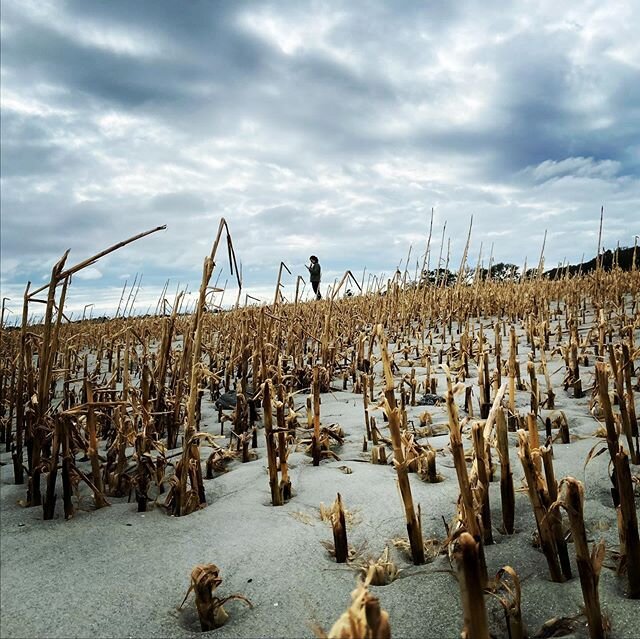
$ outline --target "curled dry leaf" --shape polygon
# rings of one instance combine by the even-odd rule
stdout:
[[[521,589],[520,580],[515,570],[510,566],[505,566],[497,572],[493,587],[489,591],[500,603],[504,611],[507,628],[507,635],[512,639],[524,639],[526,632],[522,621],[521,602]]]
[[[222,582],[219,568],[214,564],[199,564],[192,569],[191,576],[191,584],[180,606],[181,609],[189,595],[193,590],[196,600],[196,606],[202,630],[209,631],[224,625],[229,617],[223,606],[227,602],[233,600],[240,600],[252,609],[253,605],[244,595],[236,594],[221,598],[214,596],[214,592]]]

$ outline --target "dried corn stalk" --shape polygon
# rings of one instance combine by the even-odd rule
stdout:
[[[380,324],[378,328],[385,378],[385,411],[388,417],[394,452],[394,463],[397,472],[400,491],[405,511],[406,522],[409,540],[411,544],[413,561],[416,566],[425,562],[420,519],[420,509],[415,510],[408,476],[408,470],[402,447],[399,410],[396,406],[393,377],[384,333]]]
[[[330,519],[333,533],[336,563],[344,563],[347,561],[349,552],[346,527],[345,514],[340,493],[337,493],[337,497],[332,507],[331,515]]]
[[[458,418],[458,411],[454,399],[454,390],[448,369],[446,368],[448,389],[446,399],[449,419],[450,437],[450,444],[460,490],[459,508],[460,512],[460,521],[464,528],[479,544],[478,552],[485,584],[487,578],[486,565],[482,540],[482,529],[480,521],[479,509],[475,502],[467,469],[462,440],[462,431],[460,422]]]
[[[334,624],[327,635],[327,639],[390,639],[391,633],[388,613],[381,609],[378,598],[372,595],[367,589],[369,583],[369,575],[364,582],[359,582],[355,590],[351,593],[352,601],[351,605]]]
[[[222,582],[219,568],[214,564],[199,564],[192,569],[191,576],[191,583],[180,607],[184,605],[189,595],[193,591],[195,595],[197,609],[202,631],[205,632],[220,627],[225,624],[229,617],[223,605],[232,600],[239,600],[253,608],[252,603],[243,595],[235,594],[220,598],[213,594]]]
[[[491,589],[490,593],[496,597],[500,603],[505,613],[505,617],[509,639],[525,639],[527,635],[522,619],[521,602],[521,591],[520,580],[515,570],[510,566],[505,566],[498,571],[495,581],[495,586]]]
[[[454,555],[457,564],[459,585],[460,586],[464,619],[464,628],[461,635],[465,639],[489,639],[487,616],[483,593],[485,578],[480,558],[479,545],[468,532],[463,532],[455,543]]]
[[[437,539],[431,539],[423,538],[423,545],[426,563],[433,561],[437,556],[445,551],[446,544]],[[392,544],[410,559],[411,557],[411,548],[408,538],[396,537],[391,540]]]
[[[522,429],[518,431],[520,449],[518,453],[522,463],[527,484],[529,495],[537,525],[541,548],[547,561],[552,581],[561,582],[571,576],[563,574],[560,563],[558,553],[557,538],[555,534],[553,524],[554,518],[550,514],[551,503],[544,478],[538,469],[534,460],[534,455],[539,455],[538,451],[531,452],[528,435]]]
[[[605,633],[598,592],[599,577],[605,554],[605,545],[603,540],[594,545],[591,554],[588,549],[583,512],[584,491],[582,483],[571,477],[567,477],[561,482],[559,503],[566,509],[570,521],[576,554],[576,558],[588,622],[588,626],[591,639],[604,639]]]

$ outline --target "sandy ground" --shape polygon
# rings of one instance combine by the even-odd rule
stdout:
[[[254,602],[251,610],[238,601],[225,605],[231,619],[213,634],[219,637],[310,637],[316,625],[327,631],[348,605],[358,572],[353,566],[337,565],[319,542],[332,540],[330,525],[319,518],[319,503],[331,504],[339,491],[354,520],[348,529],[351,546],[364,544],[363,557],[378,557],[386,545],[401,571],[400,578],[386,586],[371,588],[389,614],[393,637],[458,637],[463,624],[458,585],[445,555],[417,568],[390,541],[406,535],[404,514],[393,467],[369,464],[370,453],[362,453],[363,411],[362,396],[341,391],[322,395],[322,424],[340,423],[347,435],[344,445],[335,449],[341,461],[325,461],[316,469],[303,451],[290,454],[293,499],[278,509],[270,505],[263,431],[259,431],[258,459],[248,463],[232,462],[227,472],[205,482],[208,507],[184,518],[169,517],[160,505],[140,515],[134,502],[110,498],[111,506],[95,511],[88,494],[73,519],[65,523],[59,498],[55,520],[43,522],[41,508],[24,509],[19,503],[25,496],[25,486],[13,486],[10,456],[2,452],[1,483],[0,636],[5,637],[186,637],[201,635],[192,594],[182,610],[178,609],[188,587],[191,568],[200,563],[216,563],[222,571],[221,597],[239,592]],[[495,543],[485,550],[490,575],[506,564],[515,568],[522,581],[522,611],[532,637],[549,618],[578,615],[583,605],[573,546],[568,545],[576,577],[562,585],[550,582],[544,557],[532,544],[535,522],[526,492],[516,492],[516,535],[506,536],[497,531],[502,519],[498,480],[490,488]],[[553,376],[557,407],[566,412],[572,433],[571,444],[554,443],[556,478],[572,475],[586,484],[585,518],[591,542],[604,538],[610,550],[618,544],[615,512],[608,489],[607,454],[595,458],[585,467],[588,452],[599,440],[593,436],[598,424],[588,413],[588,399],[574,400],[560,386],[564,368]],[[458,487],[450,454],[445,449],[438,457],[438,469],[445,480],[430,485],[411,474],[414,501],[421,504],[424,537],[445,538],[444,517],[449,523],[454,515]],[[640,637],[640,604],[624,597],[624,580],[605,567],[600,582],[601,607],[612,623],[612,638]],[[489,615],[497,636],[507,636],[498,602],[487,597]],[[210,403],[203,402],[204,429],[219,434],[220,427]],[[511,434],[511,460],[516,489],[522,487],[522,470],[516,454],[515,434]],[[427,407],[435,424],[446,422],[445,407]],[[428,439],[435,448],[446,449],[448,435]],[[518,393],[520,412],[527,411],[529,393]],[[423,406],[407,409],[416,425]],[[583,369],[583,386],[591,385],[592,369]],[[555,357],[548,370],[558,370],[563,362]],[[378,424],[382,426],[382,412],[374,411]],[[417,368],[418,378],[423,379],[426,370]],[[583,627],[576,630],[578,636],[587,636]]]

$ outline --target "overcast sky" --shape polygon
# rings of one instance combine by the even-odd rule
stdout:
[[[321,258],[324,287],[349,270],[392,273],[412,248],[410,269],[424,252],[430,213],[434,207],[434,263],[445,223],[455,269],[459,263],[471,214],[475,217],[469,260],[475,265],[481,246],[486,264],[492,247],[496,261],[536,263],[547,228],[546,266],[595,255],[600,207],[605,206],[604,246],[631,245],[640,225],[640,2],[628,1],[471,2],[333,2],[95,1],[1,0],[1,285],[15,314],[27,279],[42,286],[54,262],[69,247],[71,265],[121,239],[164,223],[168,229],[123,249],[74,279],[67,308],[81,314],[84,303],[113,312],[125,282],[143,274],[137,310],[144,313],[170,277],[171,296],[180,282],[196,291],[221,215],[228,220],[247,293],[271,300],[281,259],[289,266],[284,294],[291,298],[295,280],[312,252]],[[220,253],[220,283],[231,282],[224,252]]]

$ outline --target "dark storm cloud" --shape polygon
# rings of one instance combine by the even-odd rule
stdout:
[[[348,269],[391,272],[412,251],[411,262],[423,255],[431,207],[435,207],[433,251],[437,251],[445,222],[456,268],[471,215],[475,215],[471,254],[488,256],[494,241],[504,261],[534,260],[547,227],[550,262],[594,252],[600,204],[605,204],[605,241],[631,243],[640,193],[640,89],[637,41],[638,9],[631,1],[609,7],[594,2],[563,8],[546,1],[524,9],[518,3],[440,2],[151,2],[5,1],[2,9],[2,286],[18,290],[27,278],[40,279],[67,247],[76,261],[128,236],[165,222],[168,229],[100,263],[82,285],[82,295],[107,289],[111,300],[122,276],[144,271],[147,287],[171,278],[197,283],[221,216],[227,218],[249,290],[270,290],[281,259],[301,275],[309,253],[319,254],[328,281]]]
[[[57,171],[65,158],[64,150],[52,144],[34,142],[30,144],[21,143],[15,144],[3,143],[0,153],[3,177],[9,177],[53,173]]]
[[[0,155],[3,177],[16,177],[57,173],[71,158],[66,147],[51,140],[50,129],[41,123],[9,112],[2,116]]]

